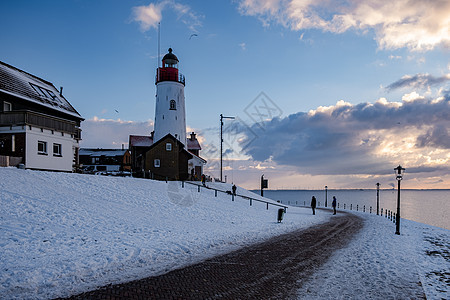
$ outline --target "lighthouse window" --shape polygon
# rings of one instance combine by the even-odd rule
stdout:
[[[176,101],[174,100],[170,100],[170,110],[176,110]]]

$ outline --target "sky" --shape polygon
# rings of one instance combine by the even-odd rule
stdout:
[[[129,134],[148,134],[152,131],[155,109],[155,71],[158,65],[158,24],[160,24],[160,56],[164,55],[170,46],[180,61],[179,68],[186,78],[185,88],[187,131],[197,133],[203,149],[199,154],[208,161],[204,173],[220,178],[220,114],[236,118],[224,120],[223,177],[244,187],[258,189],[261,175],[269,180],[269,189],[282,189],[373,188],[378,181],[383,189],[397,186],[393,169],[399,165],[407,169],[401,186],[405,188],[450,188],[450,2],[410,0],[388,1],[365,0],[355,1],[304,0],[154,1],[90,1],[84,0],[50,1],[2,0],[0,4],[0,24],[3,28],[0,60],[64,87],[64,95],[83,117],[81,147],[112,148],[127,147]]]

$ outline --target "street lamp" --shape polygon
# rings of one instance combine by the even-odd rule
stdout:
[[[325,186],[325,207],[327,207],[327,188],[329,187]]]
[[[380,183],[376,183],[377,189],[377,215],[379,215],[379,191]]]
[[[400,183],[402,179],[403,176],[402,173],[405,169],[403,168],[399,165],[398,167],[394,169],[396,174],[396,178],[398,182],[398,190],[397,205],[396,224],[396,230],[395,234],[400,235]]]
[[[223,182],[222,177],[222,172],[223,160],[222,156],[223,152],[223,119],[235,119],[235,117],[227,117],[222,115],[224,114],[220,114],[220,126],[221,124],[220,131],[220,137],[221,141],[220,146],[220,181]]]

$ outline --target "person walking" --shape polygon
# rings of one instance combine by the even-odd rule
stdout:
[[[312,196],[311,204],[312,212],[313,210],[313,215],[315,215],[316,204],[316,200],[315,196]]]
[[[233,184],[232,189],[232,194],[235,195],[236,195],[236,189],[237,189],[236,185]]]
[[[336,198],[334,195],[333,198],[332,204],[333,210],[333,215],[336,215],[336,207],[337,203]]]

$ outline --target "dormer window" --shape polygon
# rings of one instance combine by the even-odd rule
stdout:
[[[174,100],[170,100],[170,110],[176,110],[176,101]]]

